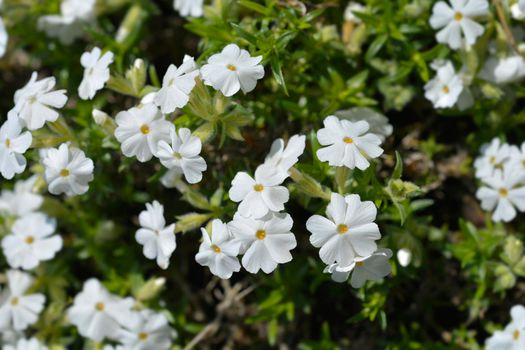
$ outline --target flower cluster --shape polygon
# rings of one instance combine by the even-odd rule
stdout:
[[[516,146],[504,143],[498,138],[494,138],[490,144],[483,145],[480,156],[476,159],[474,164],[475,170],[475,175],[482,183],[476,194],[477,198],[481,201],[481,205],[484,210],[493,211],[492,215],[492,219],[497,222],[508,222],[514,219],[517,214],[517,210],[521,212],[525,211],[525,143],[521,145],[521,149]]]
[[[133,308],[135,303],[132,297],[122,298],[109,292],[97,279],[89,279],[84,284],[82,291],[75,296],[73,305],[67,311],[67,316],[70,322],[75,325],[82,336],[99,342],[106,339],[121,343],[125,349],[152,349],[167,350],[171,348],[173,339],[178,335],[168,324],[168,319],[162,314],[149,309],[143,309],[138,311]]]

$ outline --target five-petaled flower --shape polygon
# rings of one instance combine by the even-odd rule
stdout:
[[[307,220],[306,225],[307,229],[311,232],[310,241],[313,246],[321,248],[319,253],[322,261],[326,264],[330,264],[337,263],[341,266],[350,266],[356,257],[366,257],[372,254],[377,248],[375,241],[380,239],[381,235],[378,226],[373,222],[376,218],[377,210],[373,202],[369,201],[362,202],[359,195],[352,194],[344,197],[336,193],[332,193],[331,200],[326,211],[328,218],[318,215],[314,215]]]
[[[208,59],[208,63],[201,68],[201,73],[205,83],[220,91],[227,97],[232,96],[240,90],[247,93],[255,89],[257,80],[264,78],[264,68],[260,64],[263,56],[251,57],[249,52],[240,48],[234,44],[229,44],[223,49],[221,53],[213,55]]]
[[[317,131],[317,138],[320,144],[328,147],[320,148],[317,152],[317,157],[322,161],[326,161],[332,166],[345,166],[351,169],[357,168],[363,171],[371,165],[365,156],[372,158],[377,158],[383,153],[383,149],[379,146],[382,140],[376,135],[368,132],[369,128],[369,124],[365,121],[352,122],[347,120],[341,120],[334,116],[328,116],[324,121],[324,128]]]

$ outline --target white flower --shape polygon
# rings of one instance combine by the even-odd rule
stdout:
[[[38,19],[38,29],[46,32],[47,35],[51,37],[56,37],[65,45],[71,44],[74,40],[83,34],[85,25],[92,21],[95,15],[95,10],[96,0],[63,0],[60,7],[61,13],[56,15],[49,15],[43,16]]]
[[[464,89],[463,81],[458,74],[457,75],[451,62],[447,61],[446,63],[437,68],[437,73],[434,78],[426,83],[424,87],[425,91],[425,97],[432,102],[435,108],[448,108],[454,106],[457,102]]]
[[[43,163],[45,167],[45,179],[48,184],[48,189],[51,194],[58,195],[64,193],[68,196],[80,195],[86,193],[89,188],[88,183],[93,180],[94,165],[92,160],[86,157],[82,150],[72,147],[71,148],[66,144],[61,144],[58,149],[52,148],[48,150]]]
[[[291,250],[295,248],[297,244],[294,234],[290,231],[293,225],[293,220],[289,214],[276,213],[272,214],[268,214],[265,218],[258,220],[251,218],[247,218],[240,215],[235,215],[234,220],[228,224],[231,231],[234,236],[241,244],[241,250],[244,254],[242,261],[243,266],[248,272],[256,274],[261,268],[266,273],[270,273],[275,270],[278,264],[283,264],[292,260]]]
[[[6,52],[7,48],[8,40],[8,34],[6,30],[4,22],[2,18],[0,18],[0,58],[4,56]]]
[[[156,152],[159,141],[164,140],[169,143],[170,135],[171,123],[166,121],[156,106],[152,104],[146,104],[118,113],[115,119],[117,126],[115,133],[117,139],[121,144],[122,153],[127,157],[131,157],[136,156],[139,162],[144,162],[149,161]]]
[[[512,147],[505,143],[502,143],[499,138],[494,138],[490,144],[484,144],[481,148],[482,155],[474,161],[474,166],[476,170],[475,175],[479,180],[484,178],[493,176],[494,172],[496,168],[503,168],[504,164],[508,161],[511,155],[512,151]]]
[[[263,56],[251,57],[249,52],[240,48],[235,44],[229,44],[223,49],[221,53],[213,55],[208,59],[208,63],[201,68],[201,73],[205,83],[220,91],[227,97],[234,95],[241,89],[245,94],[255,89],[257,80],[264,78],[264,68],[260,64]]]
[[[98,47],[94,47],[91,52],[86,52],[81,55],[81,65],[85,68],[84,72],[83,79],[78,89],[79,97],[84,100],[93,99],[97,91],[103,88],[105,83],[109,80],[110,74],[109,65],[113,63],[113,58],[114,56],[112,52],[107,52],[101,57],[101,51]]]
[[[485,346],[487,350],[520,350],[525,349],[525,308],[521,305],[516,305],[512,307],[510,312],[512,320],[503,331],[496,331],[491,337],[487,339]]]
[[[130,321],[131,315],[131,308],[135,301],[131,298],[123,299],[109,293],[101,284],[97,279],[90,279],[84,283],[83,290],[75,296],[74,303],[67,311],[67,315],[69,322],[76,326],[80,335],[96,341],[100,341],[106,337],[115,339],[122,325],[127,325]]]
[[[352,273],[351,282],[352,287],[359,288],[363,286],[365,282],[369,280],[374,281],[378,281],[391,273],[391,266],[388,260],[392,257],[392,251],[389,249],[379,249],[371,255],[367,257],[356,257],[350,266],[342,266],[336,263],[326,267],[324,272],[331,273],[332,275],[332,279],[337,282],[345,282],[348,278],[350,273]]]
[[[118,338],[125,349],[134,350],[148,350],[152,349],[159,350],[167,350],[171,348],[173,339],[177,334],[169,325],[167,318],[163,314],[157,313],[148,309],[133,313],[133,321],[124,328],[119,331]]]
[[[32,141],[32,136],[30,132],[22,132],[22,127],[19,120],[16,116],[11,115],[3,124],[0,128],[0,174],[7,179],[12,179],[15,174],[20,174],[25,170],[27,162],[23,155],[31,145]]]
[[[149,259],[156,259],[158,266],[165,270],[169,265],[169,260],[176,247],[175,228],[175,224],[166,226],[164,215],[164,207],[158,202],[146,203],[146,210],[139,213],[139,221],[141,228],[136,231],[135,238],[138,243],[143,245],[143,254]]]
[[[272,167],[287,177],[289,169],[295,165],[298,161],[299,156],[303,154],[305,147],[305,135],[293,135],[288,141],[285,148],[285,144],[282,138],[277,139],[272,143],[270,151],[265,160],[264,165]]]
[[[520,148],[519,148],[515,146],[510,146],[510,155],[505,166],[507,166],[521,172],[521,173],[525,174],[525,142],[523,142]]]
[[[399,263],[402,267],[405,267],[409,265],[412,260],[412,253],[409,249],[405,248],[401,248],[397,253],[396,255]]]
[[[163,186],[167,188],[178,188],[180,184],[182,184],[183,183],[181,179],[182,174],[182,170],[178,168],[173,168],[169,170],[161,177],[160,181]]]
[[[40,294],[26,294],[26,292],[31,286],[33,282],[33,278],[29,274],[16,270],[8,270],[7,277],[8,288],[4,289],[0,296],[0,329],[13,328],[18,331],[23,330],[37,321],[39,313],[43,310],[45,301],[44,295]]]
[[[514,55],[506,58],[491,57],[487,60],[479,74],[481,78],[496,84],[504,84],[518,81],[525,77],[525,61],[521,55]]]
[[[56,84],[56,78],[50,77],[37,81],[37,73],[33,71],[30,81],[22,88],[15,92],[14,98],[15,106],[14,110],[20,119],[22,119],[29,130],[34,130],[42,128],[46,121],[54,122],[58,119],[59,113],[52,108],[62,108],[67,101],[66,90],[60,90],[52,91]]]
[[[179,12],[181,16],[186,17],[201,17],[203,14],[203,0],[174,0],[173,5],[175,10]]]
[[[270,166],[261,165],[255,170],[255,180],[244,172],[238,172],[232,181],[232,186],[229,192],[230,199],[235,202],[240,202],[238,209],[240,214],[247,217],[251,216],[257,219],[264,216],[270,211],[277,212],[284,209],[284,205],[289,199],[289,193],[287,188],[283,186],[279,186],[284,180],[287,174],[282,174]]]
[[[41,195],[34,192],[35,184],[37,180],[37,176],[35,175],[25,180],[16,181],[13,191],[7,190],[2,190],[0,197],[0,212],[17,217],[23,216],[40,208],[43,202],[43,198]]]
[[[435,29],[443,28],[437,33],[436,37],[438,42],[447,44],[453,49],[459,49],[463,44],[463,36],[468,47],[472,46],[476,41],[478,37],[482,35],[485,28],[471,18],[474,17],[483,16],[487,14],[489,5],[487,0],[450,0],[451,6],[443,1],[438,2],[434,5],[432,15],[430,19],[430,25]]]
[[[211,273],[223,279],[228,279],[232,276],[233,272],[238,272],[240,269],[240,264],[237,258],[240,248],[241,242],[233,239],[228,226],[218,219],[212,220],[212,230],[211,238],[205,228],[201,228],[203,240],[196,255],[195,259],[200,265],[209,267]]]
[[[3,346],[2,350],[48,350],[49,348],[43,345],[35,338],[31,338],[29,339],[19,339],[15,346],[11,345],[7,345]]]
[[[513,18],[517,20],[521,20],[525,19],[525,0],[519,0],[519,1],[511,6],[511,13]]]
[[[377,212],[377,210],[373,202],[369,201],[362,202],[359,195],[352,194],[344,197],[336,193],[332,193],[331,200],[326,210],[327,218],[318,215],[314,215],[307,220],[306,225],[307,229],[311,232],[310,241],[314,247],[321,247],[319,254],[322,261],[326,264],[330,264],[337,263],[341,266],[347,266],[351,264],[356,257],[366,257],[372,254],[377,248],[375,241],[381,238],[378,226],[374,222]]]
[[[382,142],[393,133],[393,126],[389,122],[388,118],[380,113],[370,108],[364,107],[356,107],[346,110],[342,110],[335,112],[335,116],[341,119],[345,119],[353,122],[357,122],[363,120],[369,123],[369,132],[370,132],[376,135],[380,138]]]
[[[487,177],[483,179],[484,185],[476,193],[477,198],[481,200],[481,206],[484,210],[493,211],[492,219],[496,222],[502,221],[509,222],[516,216],[516,206],[520,212],[525,211],[525,196],[524,173],[513,168],[507,167],[504,170],[496,169],[493,176]]]
[[[96,124],[101,126],[105,124],[106,121],[110,118],[108,114],[98,109],[93,109],[92,112],[92,117]]]
[[[344,12],[344,17],[345,21],[352,22],[358,24],[362,22],[362,20],[353,13],[356,12],[365,12],[366,8],[365,6],[359,3],[353,2],[349,2]]]
[[[347,120],[340,120],[334,116],[328,116],[324,121],[324,128],[317,131],[317,137],[320,144],[329,147],[320,148],[316,153],[318,158],[322,161],[327,161],[332,166],[345,166],[351,169],[357,168],[364,171],[371,163],[364,157],[377,158],[383,153],[383,149],[379,147],[381,140],[378,136],[372,133],[368,133],[369,128],[369,124],[365,121],[352,122]]]
[[[205,160],[199,155],[202,147],[201,141],[198,137],[192,136],[191,131],[186,128],[181,128],[177,131],[173,125],[170,129],[171,141],[171,145],[162,140],[158,144],[157,155],[163,165],[169,169],[177,169],[184,174],[187,181],[192,184],[200,182],[202,178],[202,172],[206,170],[207,166]]]
[[[11,228],[11,233],[6,236],[2,239],[2,248],[9,264],[13,268],[32,269],[38,266],[39,262],[53,259],[55,255],[62,247],[62,239],[59,235],[55,235],[56,223],[54,220],[41,213],[30,213],[15,221]]]
[[[160,108],[162,113],[166,114],[174,112],[176,108],[182,108],[189,102],[189,95],[196,84],[195,78],[199,75],[199,71],[196,65],[193,57],[186,55],[181,66],[177,68],[175,65],[171,64],[168,68],[164,76],[161,89],[157,92],[154,98],[154,103]]]

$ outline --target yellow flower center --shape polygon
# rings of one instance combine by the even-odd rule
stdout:
[[[105,308],[105,304],[101,302],[97,302],[99,303],[96,303],[95,307],[96,311],[103,312]]]
[[[178,160],[182,159],[182,155],[178,152],[174,152],[173,156]]]
[[[348,144],[352,144],[354,142],[352,138],[350,137],[344,137],[343,139],[344,143]]]
[[[11,305],[15,306],[19,304],[19,298],[17,297],[13,297],[10,302],[11,304]]]
[[[508,196],[508,189],[503,187],[504,188],[500,188],[499,191],[500,196],[504,198]]]
[[[218,246],[214,244],[211,246],[212,250],[216,253],[220,253],[221,252],[221,248]]]
[[[525,160],[522,161],[522,166],[525,167]]]
[[[230,64],[228,64],[227,67],[228,70],[232,71],[236,71],[237,69],[238,68],[234,65]]]
[[[28,98],[28,100],[30,104],[33,104],[38,101],[37,100],[36,96],[32,96]]]
[[[463,15],[462,13],[458,11],[458,13],[457,11],[454,15],[454,19],[459,22],[460,21],[462,20],[464,16]]]
[[[356,261],[356,266],[360,267],[364,266],[364,262],[362,261],[358,261],[357,263]]]
[[[450,91],[449,87],[447,86],[449,85],[444,85],[442,89],[443,93],[448,94]]]
[[[27,236],[24,241],[25,241],[26,244],[31,245],[34,241],[34,237],[32,236]]]
[[[257,230],[255,236],[256,234],[257,239],[261,240],[265,239],[266,235],[266,231],[264,230]]]
[[[150,129],[148,125],[145,124],[140,127],[140,132],[145,135],[149,134],[150,133]]]
[[[513,339],[516,340],[520,337],[520,332],[517,330],[515,330],[512,335]]]
[[[70,175],[70,173],[68,169],[65,168],[61,170],[59,174],[62,177],[66,177]]]
[[[348,226],[344,224],[339,224],[337,227],[337,231],[339,234],[343,234],[347,232],[348,230]]]
[[[138,339],[143,342],[147,340],[148,338],[148,334],[144,332],[140,332],[138,335]]]
[[[260,184],[256,184],[254,187],[254,190],[257,192],[262,192],[264,190],[264,186]]]
[[[11,141],[8,137],[5,141],[5,145],[8,149],[9,147],[10,149]]]
[[[489,163],[493,165],[496,164],[496,157],[494,156],[490,156],[489,159]]]

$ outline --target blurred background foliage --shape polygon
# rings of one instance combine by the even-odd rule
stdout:
[[[488,40],[496,37],[504,51],[511,49],[496,17],[487,18],[484,35],[470,52],[453,52],[437,42],[428,22],[433,0],[362,0],[367,12],[356,14],[361,23],[348,23],[343,16],[347,1],[249,0],[216,0],[206,5],[204,17],[188,20],[177,16],[169,0],[98,0],[96,23],[86,28],[86,35],[67,47],[36,29],[38,16],[59,12],[59,0],[4,0],[2,14],[10,36],[8,55],[0,61],[1,120],[13,106],[12,94],[26,83],[32,71],[57,77],[58,87],[67,89],[70,99],[59,120],[35,135],[34,149],[29,152],[33,173],[42,174],[37,147],[55,146],[66,140],[78,145],[95,161],[95,178],[87,195],[63,199],[46,195],[44,211],[57,219],[66,247],[56,259],[38,267],[36,288],[46,291],[49,299],[44,316],[33,330],[52,344],[78,349],[84,346],[74,329],[66,325],[63,312],[86,278],[98,276],[113,293],[132,295],[146,306],[164,310],[179,333],[177,348],[284,349],[480,349],[488,333],[507,320],[509,307],[525,297],[525,263],[522,220],[517,220],[511,225],[493,225],[477,204],[471,164],[481,144],[498,135],[518,144],[525,139],[524,86],[500,87],[484,81],[473,81],[477,101],[471,109],[436,111],[423,95],[423,86],[434,74],[429,65],[433,60],[448,58],[474,75],[486,60]],[[189,127],[205,141],[204,154],[209,169],[200,185],[166,189],[158,181],[164,170],[155,162],[143,164],[121,156],[111,120],[99,126],[91,117],[93,107],[112,115],[137,104],[143,96],[157,87],[169,64],[179,65],[185,53],[196,57],[200,63],[232,42],[263,58],[266,76],[252,93],[228,99],[198,83],[189,105],[170,117],[176,125]],[[226,195],[236,171],[252,171],[263,161],[273,139],[298,133],[307,134],[307,149],[296,168],[295,182],[289,181],[292,199],[286,206],[295,221],[293,230],[298,240],[293,262],[280,266],[272,275],[239,273],[227,281],[219,281],[193,260],[201,237],[197,229],[213,217],[230,220],[236,208]],[[332,282],[325,273],[316,249],[309,244],[304,222],[311,214],[324,212],[329,190],[356,193],[378,205],[382,244],[396,252],[404,247],[413,255],[408,267],[393,259],[393,274],[382,283],[369,283],[360,290]],[[386,115],[395,131],[385,142],[385,156],[365,173],[358,170],[342,179],[313,156],[319,146],[314,135],[327,115],[356,106],[369,107]],[[168,222],[177,221],[178,246],[168,270],[163,271],[142,256],[141,249],[134,239],[138,215],[146,202],[156,199],[166,206]],[[116,53],[108,88],[88,103],[75,97],[82,75],[79,56],[94,45]],[[12,187],[12,182],[2,180],[2,187]]]

